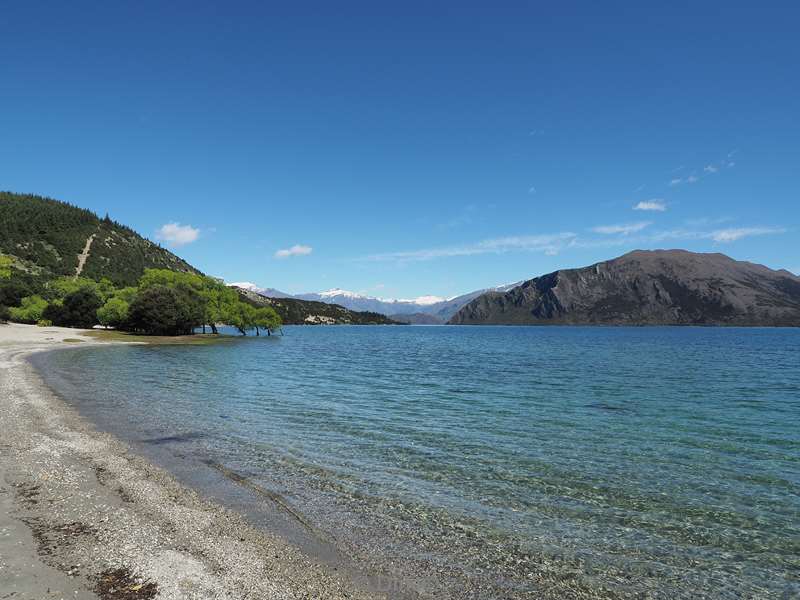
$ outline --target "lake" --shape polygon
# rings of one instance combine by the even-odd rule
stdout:
[[[249,337],[215,345],[86,347],[34,357],[49,384],[85,416],[206,493],[251,516],[262,527],[275,525],[275,507],[293,516],[303,539],[313,538],[355,564],[367,565],[389,589],[439,598],[791,598],[800,595],[800,329],[534,327],[285,327],[285,337]]]

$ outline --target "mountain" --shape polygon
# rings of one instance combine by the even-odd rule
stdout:
[[[443,298],[432,296],[426,296],[411,300],[384,299],[364,295],[336,288],[325,292],[300,294],[296,298],[340,305],[352,310],[377,312],[385,315],[394,314],[410,314],[416,312],[428,312],[424,310],[444,300]]]
[[[352,310],[374,312],[395,317],[403,315],[433,315],[437,321],[443,323],[450,319],[464,304],[488,291],[505,291],[519,284],[519,282],[491,288],[487,288],[449,299],[433,296],[424,296],[413,299],[385,299],[368,296],[336,288],[325,292],[301,294],[293,297],[301,299],[337,304]]]
[[[251,291],[266,297],[275,298],[293,298],[294,296],[273,288],[260,288],[257,284],[250,282],[233,282],[226,285]]]
[[[482,295],[462,307],[449,322],[453,324],[554,324],[800,326],[800,278],[785,270],[775,271],[764,266],[735,260],[722,254],[701,254],[680,250],[659,250],[655,251],[635,251],[615,259],[583,268],[557,271],[528,281],[505,293],[490,292]]]
[[[523,282],[515,282],[517,283],[505,284],[494,287],[478,290],[446,300],[431,307],[433,310],[431,314],[445,322],[452,318],[460,309],[471,301],[488,292],[504,292],[513,289]]]
[[[94,213],[67,203],[39,196],[0,192],[0,253],[11,255],[17,270],[35,279],[44,280],[58,276],[79,274],[97,280],[106,276],[118,286],[134,285],[146,268],[163,268],[179,271],[200,273],[197,269],[167,250],[141,236],[131,229],[107,218],[102,219]]]
[[[382,324],[388,325],[397,323],[384,315],[371,312],[353,311],[338,305],[320,302],[284,297],[267,297],[253,290],[233,286],[241,296],[253,304],[259,306],[270,306],[276,310],[284,324],[351,324],[355,325]]]

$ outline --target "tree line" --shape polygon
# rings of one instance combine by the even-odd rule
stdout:
[[[281,319],[271,306],[256,307],[242,300],[238,293],[217,279],[192,273],[177,272],[166,269],[146,269],[136,286],[117,287],[107,278],[98,281],[81,277],[60,277],[45,283],[39,293],[22,297],[14,305],[0,309],[0,318],[23,323],[89,328],[99,324],[121,330],[150,335],[187,335],[202,327],[216,333],[218,324],[233,326],[243,335],[250,331],[271,333],[281,327]],[[11,275],[11,260],[0,255],[0,278],[8,279]]]

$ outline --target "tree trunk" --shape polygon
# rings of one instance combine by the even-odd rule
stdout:
[[[218,334],[218,331],[215,323],[211,323],[210,326],[213,334]]]
[[[259,328],[257,325],[255,328],[257,333],[256,332],[257,336],[260,336]]]
[[[202,333],[205,334],[206,332],[206,326],[205,322],[202,326]]]

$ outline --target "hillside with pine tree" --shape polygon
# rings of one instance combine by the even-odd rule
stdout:
[[[119,286],[135,285],[146,269],[167,269],[180,272],[199,273],[197,269],[159,245],[141,236],[128,227],[106,217],[102,218],[90,211],[65,202],[33,195],[0,192],[0,253],[11,257],[16,270],[26,273],[30,279],[48,280],[60,276],[76,275],[79,265],[79,258],[84,252],[90,239],[89,250],[80,272],[81,276],[95,280],[105,278]]]

